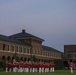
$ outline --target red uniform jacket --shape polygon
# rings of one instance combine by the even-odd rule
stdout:
[[[25,63],[24,66],[24,68],[29,68],[29,64]]]

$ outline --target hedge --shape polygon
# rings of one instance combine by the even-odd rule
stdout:
[[[0,61],[0,68],[1,70],[5,70],[5,61]]]
[[[62,70],[63,68],[63,61],[60,59],[56,59],[58,60],[54,60],[55,64],[55,69],[58,70]]]

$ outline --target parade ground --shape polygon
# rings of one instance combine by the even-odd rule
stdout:
[[[76,70],[74,70],[74,73],[70,73],[70,70],[55,70],[55,72],[53,73],[26,73],[22,72],[24,73],[16,72],[17,73],[11,72],[6,72],[8,73],[4,72],[0,72],[0,75],[76,75]]]

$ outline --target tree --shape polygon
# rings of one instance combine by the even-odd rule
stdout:
[[[31,61],[32,61],[36,62],[37,60],[36,56],[34,55],[31,56]]]
[[[19,59],[16,52],[15,52],[13,56],[16,61],[19,61]]]

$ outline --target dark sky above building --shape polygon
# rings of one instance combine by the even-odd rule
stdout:
[[[61,51],[65,50],[64,49],[64,45],[67,44],[76,44],[76,0],[0,0],[0,34],[6,35],[9,36],[9,35],[21,32],[22,28],[23,29],[27,30],[25,31],[39,37],[45,40],[43,43],[45,45],[52,47]]]

